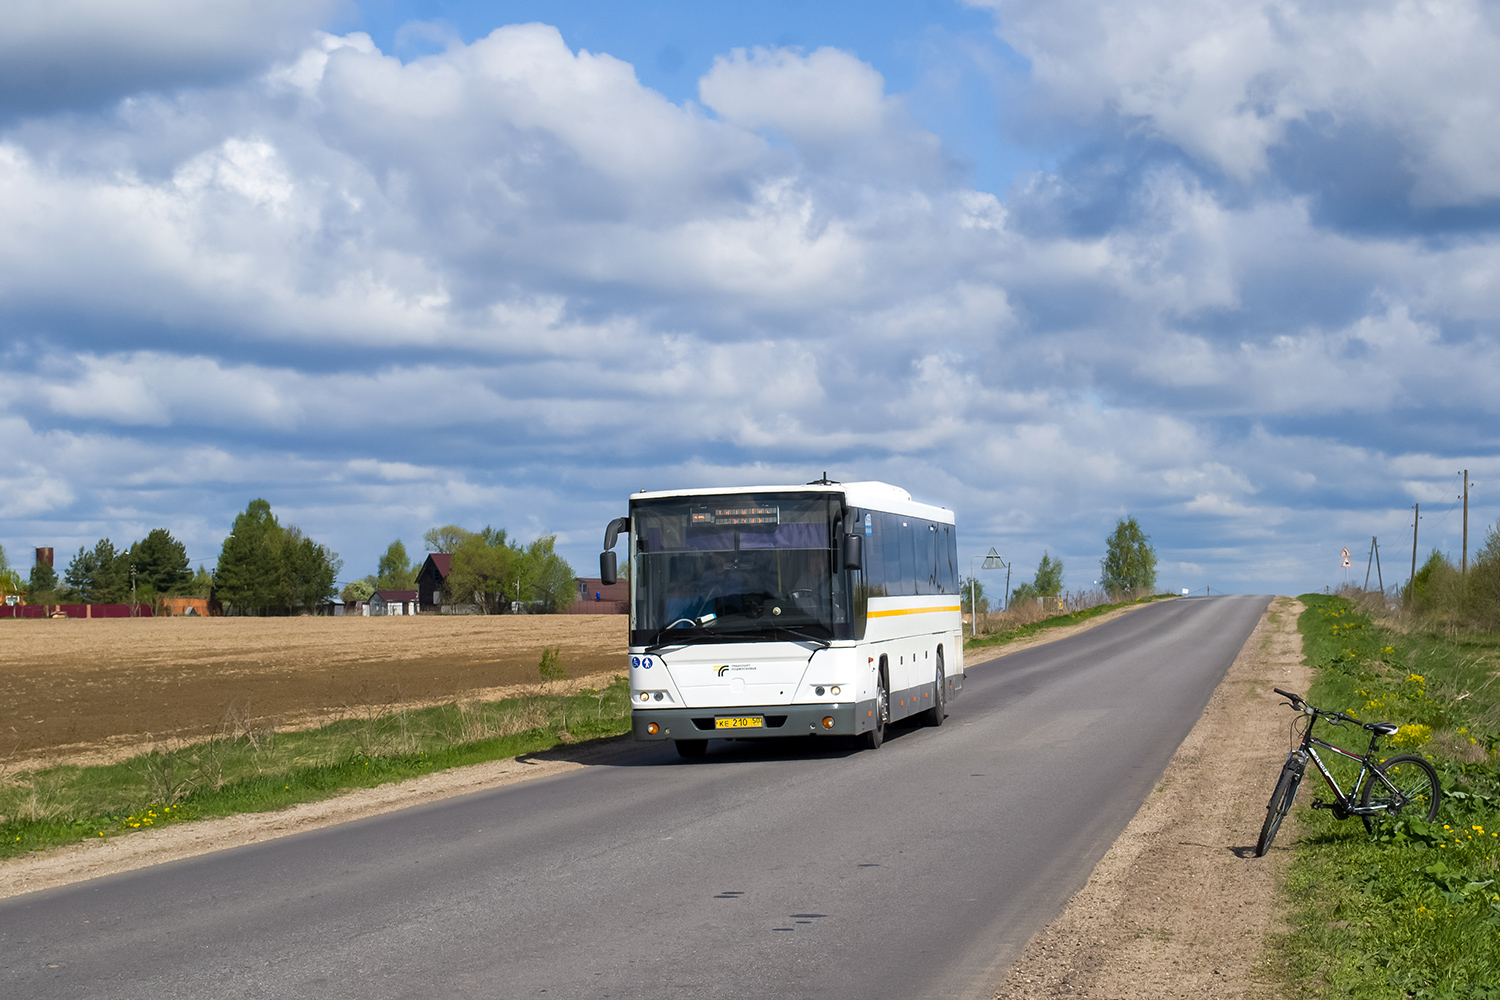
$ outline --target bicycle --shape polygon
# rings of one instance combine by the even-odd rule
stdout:
[[[1297,748],[1289,753],[1267,807],[1267,813],[1256,849],[1256,857],[1265,855],[1292,803],[1310,758],[1334,793],[1335,802],[1313,801],[1313,809],[1329,809],[1339,821],[1358,815],[1372,834],[1382,816],[1419,815],[1430,823],[1436,818],[1440,804],[1440,784],[1435,770],[1427,760],[1415,755],[1400,755],[1378,762],[1374,757],[1379,739],[1394,734],[1400,726],[1388,722],[1366,723],[1340,712],[1316,709],[1296,694],[1273,688],[1274,692],[1290,700],[1288,705],[1309,718]],[[1361,757],[1311,735],[1314,724],[1321,718],[1338,727],[1352,722],[1371,732],[1370,748]],[[1321,747],[1360,762],[1361,768],[1348,793],[1344,793],[1315,749]]]

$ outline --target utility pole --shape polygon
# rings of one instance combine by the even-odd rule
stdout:
[[[1408,603],[1414,596],[1414,579],[1416,567],[1416,563],[1418,532],[1418,526],[1420,518],[1420,503],[1415,503],[1414,508],[1413,537],[1412,558],[1407,597]]]
[[[1378,546],[1378,538],[1374,540],[1374,550],[1375,566],[1377,577],[1377,581],[1384,596],[1383,577],[1381,571],[1381,567]]]
[[[1374,551],[1376,540],[1375,536],[1372,536],[1372,545],[1367,563],[1367,572],[1362,590],[1368,591],[1368,579],[1373,565],[1374,555]]]
[[[1468,504],[1469,484],[1467,468],[1463,471],[1464,487],[1463,498],[1462,561],[1462,573],[1466,576],[1467,568]]]
[[[138,617],[138,607],[136,601],[136,577],[137,573],[135,565],[132,562],[129,569],[131,581],[131,617]]]

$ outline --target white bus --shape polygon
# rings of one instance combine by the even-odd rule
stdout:
[[[642,740],[673,740],[682,757],[702,756],[710,739],[809,735],[857,737],[868,748],[880,747],[889,723],[920,713],[930,725],[942,725],[947,702],[962,689],[962,634],[954,512],[912,500],[909,492],[878,481],[841,484],[823,479],[807,485],[636,492],[629,500],[629,517],[613,520],[606,529],[600,575],[607,584],[617,579],[616,539],[626,534],[630,592],[629,674],[634,736]]]

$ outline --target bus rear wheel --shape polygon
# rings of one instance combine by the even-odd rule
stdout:
[[[939,649],[936,660],[935,683],[932,706],[925,714],[924,721],[928,726],[937,727],[943,725],[946,712],[946,682],[942,651]]]
[[[692,740],[674,740],[678,756],[690,759],[703,757],[706,753],[707,739],[694,739]]]

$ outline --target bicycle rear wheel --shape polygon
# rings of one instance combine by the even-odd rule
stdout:
[[[1267,813],[1256,848],[1256,856],[1261,857],[1267,852],[1278,831],[1282,821],[1290,809],[1303,773],[1303,766],[1289,759],[1283,768],[1267,807]]]
[[[1370,775],[1365,782],[1361,797],[1362,808],[1382,807],[1384,816],[1403,816],[1421,819],[1430,822],[1436,819],[1440,805],[1440,783],[1434,768],[1428,761],[1416,755],[1403,755],[1388,759],[1375,767],[1397,788],[1394,792],[1374,774]],[[1382,815],[1378,814],[1361,816],[1368,831],[1374,832]]]

